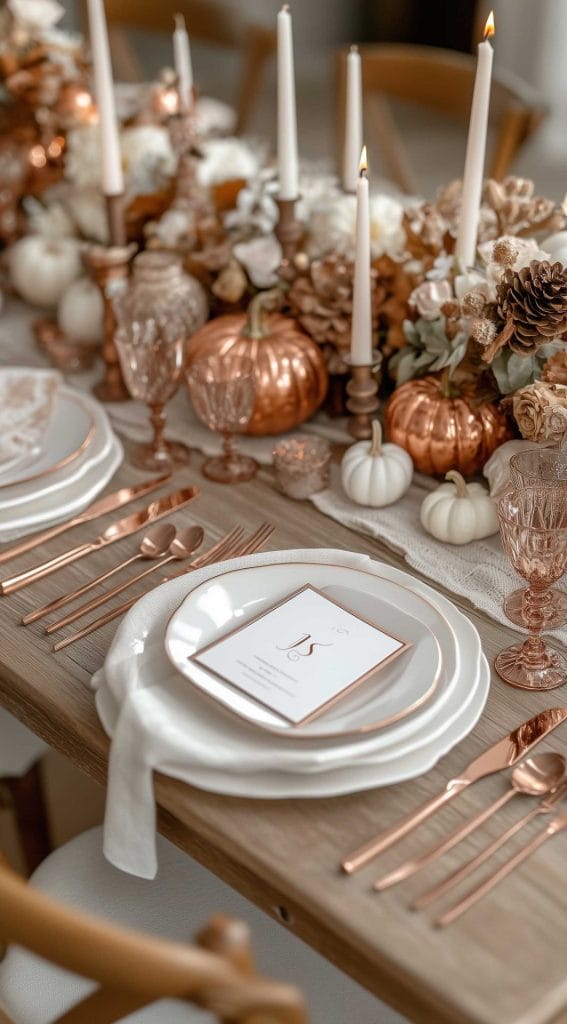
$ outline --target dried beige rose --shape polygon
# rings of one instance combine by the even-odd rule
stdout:
[[[545,422],[546,440],[560,441],[567,436],[567,388],[565,388],[566,393],[565,400],[566,404],[555,404],[549,407],[545,411]]]
[[[513,396],[513,414],[522,435],[526,439],[540,443],[550,438],[549,420],[551,416],[550,410],[556,407],[567,408],[567,386],[550,384],[542,381],[537,381],[520,390]],[[555,424],[557,418],[553,417],[551,421]]]

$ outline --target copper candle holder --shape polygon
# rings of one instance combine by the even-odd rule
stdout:
[[[135,244],[114,244],[107,247],[96,245],[91,246],[84,255],[94,280],[102,294],[104,307],[103,318],[103,338],[102,355],[106,365],[104,378],[94,386],[93,391],[97,398],[104,402],[127,401],[130,396],[123,379],[118,355],[115,344],[116,319],[112,303],[113,298],[125,287],[129,274],[129,264],[137,248]]]
[[[289,260],[293,260],[297,252],[299,242],[303,234],[303,227],[300,221],[297,220],[295,214],[297,199],[283,199],[277,196],[275,200],[278,208],[278,219],[275,229],[275,234],[281,246],[284,258]]]
[[[372,360],[371,364],[357,365],[353,364],[348,357],[346,361],[349,365],[351,377],[346,386],[348,397],[346,404],[351,415],[348,424],[348,429],[352,436],[358,440],[370,439],[372,435],[372,421],[379,406],[377,395],[379,383],[378,375],[382,362],[382,354],[374,349],[372,353]]]

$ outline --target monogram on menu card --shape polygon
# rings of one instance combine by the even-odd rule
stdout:
[[[379,684],[379,669],[410,646],[403,640],[386,633],[378,624],[368,621],[309,585],[285,597],[275,605],[195,654],[193,659],[228,683],[295,725],[307,723],[356,685],[375,676]]]

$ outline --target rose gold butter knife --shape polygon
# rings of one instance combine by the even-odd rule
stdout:
[[[201,493],[197,487],[187,487],[152,502],[144,509],[110,525],[102,534],[93,541],[80,545],[33,568],[0,582],[0,593],[4,595],[10,594],[30,584],[94,551],[98,550],[133,534],[169,514],[179,510]]]
[[[508,734],[470,763],[458,777],[449,781],[442,792],[390,828],[379,834],[346,857],[341,864],[342,870],[349,874],[353,873],[407,834],[436,811],[461,793],[466,787],[484,777],[514,765],[545,737],[567,719],[567,707],[544,710]]]

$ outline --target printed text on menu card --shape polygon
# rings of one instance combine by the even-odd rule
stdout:
[[[197,662],[293,724],[304,724],[410,646],[402,639],[392,636],[308,585],[287,597],[248,623],[202,649],[193,656]]]

